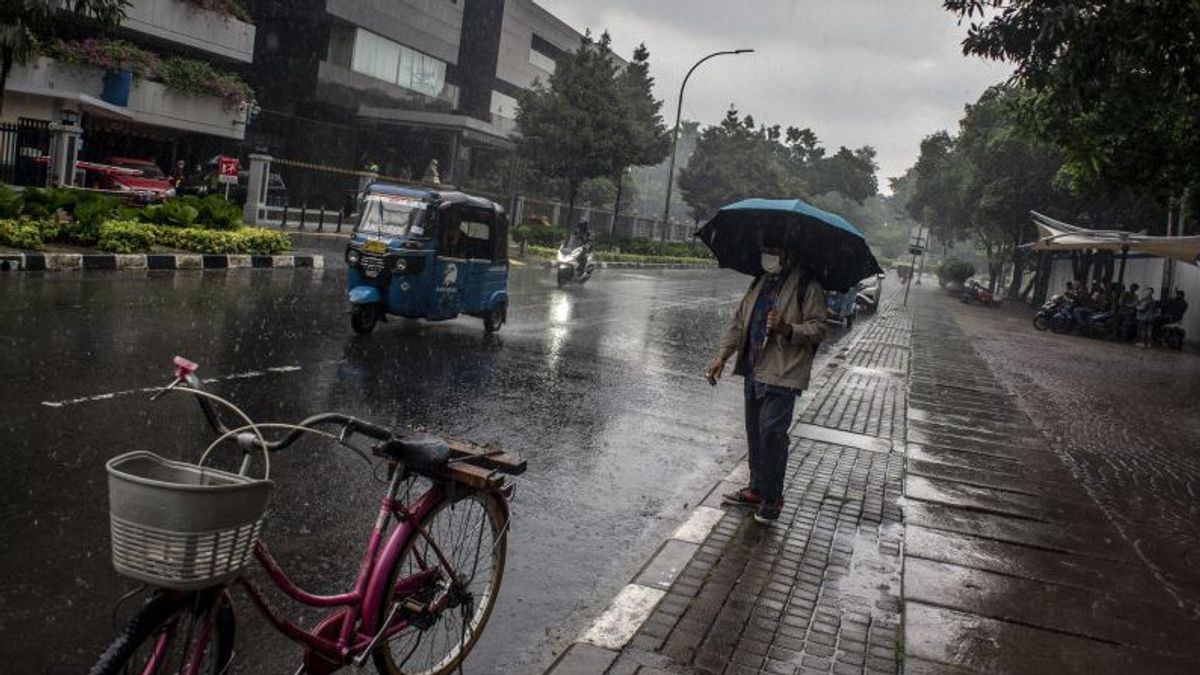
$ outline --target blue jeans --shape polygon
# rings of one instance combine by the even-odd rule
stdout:
[[[766,501],[778,501],[782,499],[787,464],[789,444],[788,431],[793,419],[796,396],[790,392],[767,391],[761,398],[756,397],[752,380],[747,377],[744,391],[745,407],[745,420],[748,448],[748,457],[751,480],[750,487]]]

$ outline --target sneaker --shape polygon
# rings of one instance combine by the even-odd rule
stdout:
[[[783,504],[783,500],[779,500],[772,502],[762,502],[755,513],[754,516],[755,521],[762,524],[770,524],[775,522],[779,518]]]
[[[757,508],[762,502],[762,498],[751,487],[744,487],[735,492],[724,494],[722,503],[737,506],[744,506]]]

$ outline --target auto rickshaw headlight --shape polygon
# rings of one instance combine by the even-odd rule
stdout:
[[[346,254],[346,261],[351,265],[356,265],[360,259],[360,255],[358,251],[352,248],[348,248]]]
[[[406,259],[402,257],[398,257],[394,264],[394,270],[398,272],[402,272],[406,269],[407,265]]]

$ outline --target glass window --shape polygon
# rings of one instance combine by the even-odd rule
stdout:
[[[368,234],[396,237],[410,236],[415,237],[423,237],[425,233],[425,222],[428,204],[420,199],[388,195],[370,195],[364,201],[361,217],[356,231]]]
[[[370,32],[359,29],[356,36],[353,54],[352,69],[356,71],[385,81],[396,82],[401,46],[397,43]]]
[[[550,73],[554,73],[556,69],[556,63],[553,58],[531,47],[529,57],[530,63],[535,66]]]
[[[491,107],[490,111],[492,115],[512,119],[516,118],[518,103],[517,99],[497,91],[493,91],[491,99]]]

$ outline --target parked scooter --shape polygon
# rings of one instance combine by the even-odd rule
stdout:
[[[999,300],[985,286],[974,280],[968,280],[965,285],[962,297],[962,302],[969,304],[977,302],[982,305],[987,306],[995,305],[999,304]]]
[[[1180,350],[1186,337],[1186,331],[1181,324],[1177,322],[1162,324],[1156,324],[1153,328],[1151,335],[1154,344],[1168,346],[1173,349]]]
[[[1061,311],[1061,307],[1065,304],[1069,304],[1063,294],[1056,294],[1050,298],[1042,305],[1034,316],[1033,320],[1033,324],[1036,330],[1043,331],[1051,329],[1051,319]]]
[[[563,244],[556,255],[557,273],[557,282],[560,287],[571,282],[576,282],[580,284],[586,283],[595,270],[595,264],[590,243],[572,248],[570,242]]]

